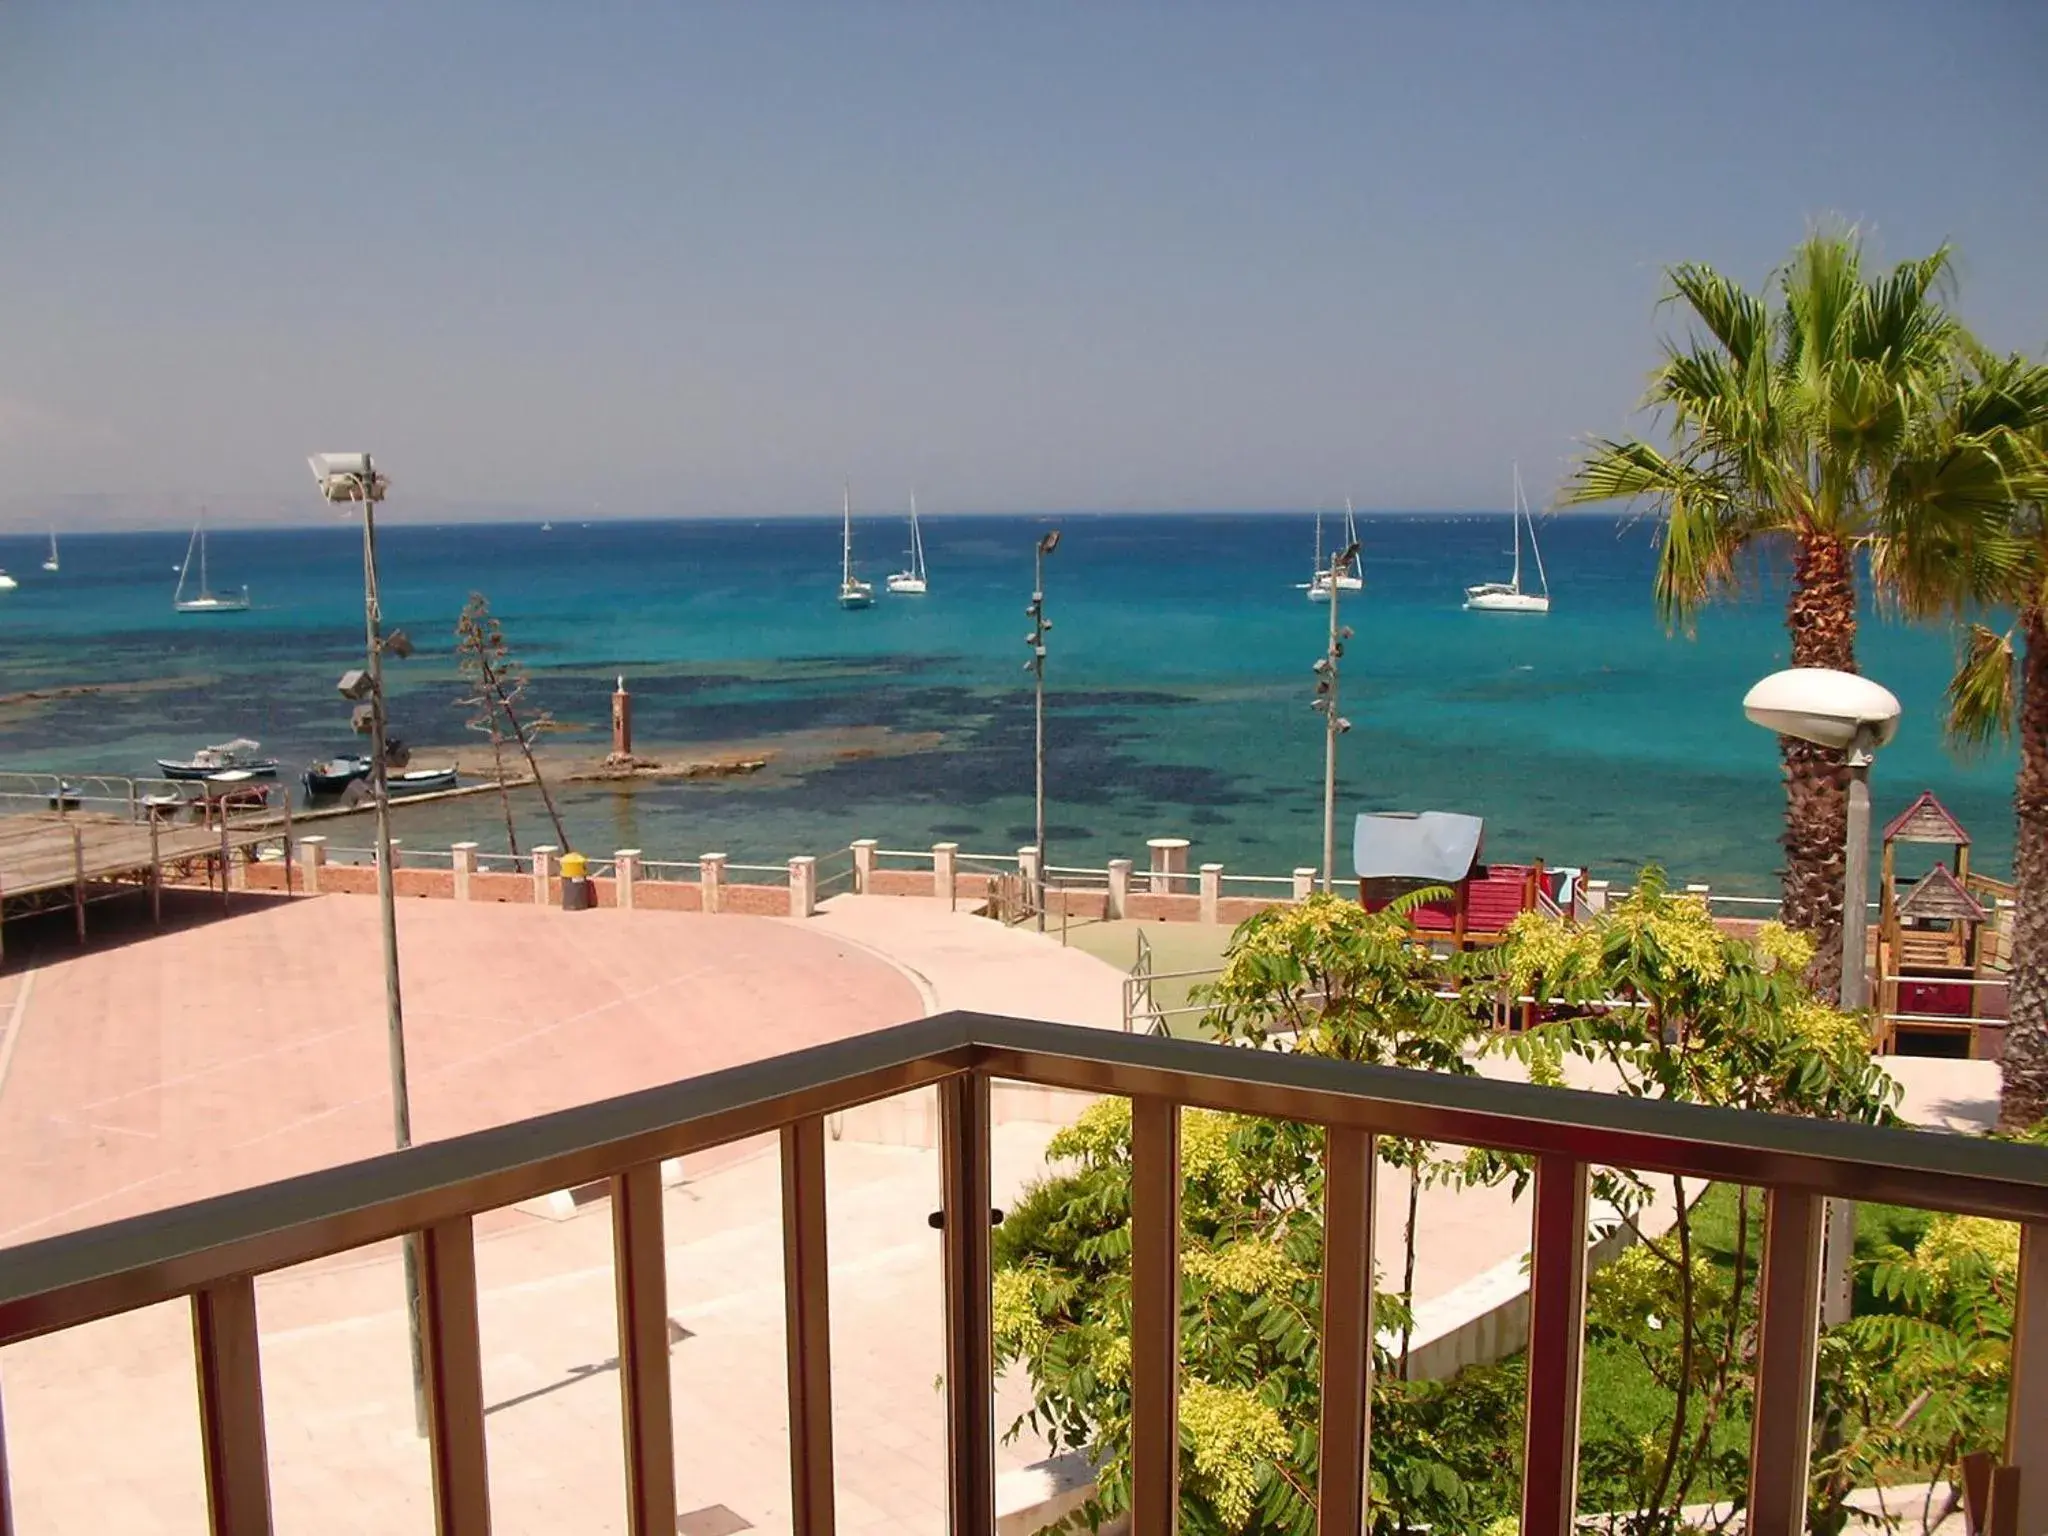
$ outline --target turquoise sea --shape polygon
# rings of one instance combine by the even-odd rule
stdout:
[[[419,653],[392,668],[394,730],[420,746],[465,741],[452,648],[454,618],[471,589],[486,593],[533,672],[533,696],[602,752],[614,675],[628,675],[642,752],[794,736],[802,748],[753,779],[573,789],[562,797],[573,838],[594,852],[639,845],[651,859],[722,850],[745,862],[832,849],[863,835],[913,849],[947,838],[975,851],[1009,851],[1030,840],[1032,714],[1023,640],[1034,540],[1057,520],[1065,539],[1048,564],[1050,837],[1055,863],[1098,863],[1171,833],[1235,872],[1281,873],[1318,858],[1322,750],[1309,669],[1324,647],[1325,610],[1304,600],[1313,534],[1308,514],[926,517],[931,595],[837,609],[838,519],[416,526],[394,505],[380,522],[387,621],[407,629]],[[1357,633],[1345,662],[1341,807],[1463,810],[1486,817],[1489,856],[1580,864],[1617,876],[1648,859],[1730,891],[1771,892],[1781,798],[1773,743],[1738,708],[1749,682],[1786,662],[1781,573],[1760,564],[1743,599],[1707,613],[1695,639],[1666,635],[1650,605],[1653,523],[1573,515],[1540,525],[1555,607],[1546,618],[1464,613],[1461,587],[1507,574],[1511,524],[1504,513],[1363,518],[1366,591],[1343,610]],[[0,563],[21,585],[0,595],[0,693],[157,680],[163,685],[0,707],[0,767],[144,774],[156,759],[239,734],[259,738],[290,767],[352,744],[333,680],[362,657],[359,538],[351,524],[322,520],[298,529],[216,530],[209,546],[216,587],[251,586],[251,613],[207,618],[174,616],[169,604],[186,532],[69,536],[58,575],[41,573],[43,538],[0,537]],[[1931,786],[1976,834],[1984,868],[2009,863],[2011,757],[1960,763],[1942,747],[1937,716],[1953,643],[1946,631],[1902,626],[1865,611],[1861,665],[1905,702],[1905,723],[1873,781],[1880,818]],[[494,800],[405,811],[400,831],[424,847],[467,834],[502,847]],[[870,580],[898,567],[908,534],[900,518],[857,519],[856,550]],[[876,726],[924,745],[838,760],[818,753],[841,737],[868,748]]]

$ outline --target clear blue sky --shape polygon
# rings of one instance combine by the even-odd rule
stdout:
[[[1699,258],[1758,282],[1816,215],[1862,220],[1887,260],[1956,241],[1965,314],[1993,344],[2037,350],[2048,340],[2048,7],[2025,3],[1679,4],[723,4],[5,0],[0,17],[0,526],[184,519],[196,501],[269,522],[305,512],[307,450],[370,447],[417,508],[452,514],[517,504],[609,514],[835,511],[842,474],[863,506],[993,509],[1306,507],[1344,497],[1387,508],[1502,506],[1511,457],[1546,496],[1580,438],[1623,428],[1653,360],[1660,267]]]

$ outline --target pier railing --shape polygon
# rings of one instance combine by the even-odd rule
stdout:
[[[1825,1200],[1879,1201],[2022,1223],[2004,1462],[1993,1483],[1993,1528],[2048,1530],[2048,1151],[2009,1144],[1426,1073],[957,1012],[594,1104],[0,1252],[0,1346],[174,1300],[192,1309],[201,1461],[214,1533],[269,1530],[271,1476],[255,1277],[411,1233],[419,1238],[425,1405],[437,1529],[488,1530],[490,1501],[475,1254],[477,1216],[551,1191],[604,1183],[611,1197],[624,1474],[631,1531],[674,1531],[677,1512],[661,1162],[760,1133],[780,1135],[792,1530],[806,1536],[834,1529],[835,1485],[826,1158],[828,1115],[928,1086],[939,1092],[948,1529],[956,1536],[992,1536],[996,1528],[990,1084],[1014,1081],[1132,1099],[1129,1483],[1133,1532],[1166,1536],[1175,1529],[1182,1459],[1177,1411],[1182,1313],[1180,1117],[1189,1106],[1325,1126],[1317,1530],[1354,1536],[1367,1520],[1378,1137],[1405,1137],[1513,1152],[1534,1158],[1520,1529],[1526,1536],[1568,1536],[1575,1526],[1591,1170],[1615,1167],[1760,1187],[1765,1209],[1745,1527],[1748,1536],[1804,1532],[1814,1418]],[[5,1488],[42,1470],[8,1463],[0,1444],[0,1530],[9,1529]],[[317,1442],[279,1431],[286,1455]]]

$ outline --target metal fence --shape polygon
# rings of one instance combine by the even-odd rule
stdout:
[[[677,1503],[661,1161],[771,1131],[780,1137],[793,1530],[815,1536],[833,1529],[832,1377],[825,1117],[886,1096],[935,1085],[938,1092],[948,1529],[958,1536],[994,1536],[996,1481],[990,1085],[1005,1080],[1131,1098],[1130,1528],[1154,1536],[1175,1530],[1180,1477],[1181,1113],[1189,1107],[1294,1120],[1324,1127],[1317,1530],[1352,1536],[1365,1525],[1373,1368],[1373,1241],[1379,1137],[1415,1138],[1526,1155],[1534,1161],[1520,1528],[1524,1536],[1570,1536],[1574,1532],[1592,1166],[1749,1184],[1765,1191],[1745,1532],[1789,1536],[1805,1530],[1818,1346],[1825,1200],[1877,1201],[2022,1222],[2005,1461],[2016,1531],[2048,1530],[2048,1152],[2004,1143],[1394,1069],[958,1012],[261,1187],[0,1252],[0,1346],[175,1300],[192,1308],[201,1460],[215,1533],[268,1530],[270,1483],[255,1277],[370,1244],[418,1236],[426,1425],[437,1529],[486,1531],[491,1509],[474,1235],[478,1215],[555,1190],[607,1184],[618,1281],[616,1317],[629,1529],[673,1530]],[[303,1436],[274,1432],[268,1445],[306,1446]]]

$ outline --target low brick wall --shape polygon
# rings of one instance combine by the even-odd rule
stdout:
[[[1125,914],[1128,919],[1198,922],[1201,915],[1199,894],[1161,894],[1133,891],[1127,896]]]
[[[1200,922],[1203,902],[1194,890],[1157,894],[1137,887],[1127,894],[1124,917],[1138,920]],[[634,906],[640,910],[703,911],[703,887],[699,879],[661,880],[642,873],[634,883]],[[468,877],[468,899],[479,902],[533,905],[537,890],[531,874],[478,869]],[[720,910],[744,915],[785,916],[790,911],[788,886],[727,883],[721,887]],[[453,869],[406,866],[402,852],[395,880],[396,895],[409,898],[452,899],[456,893]],[[1109,898],[1106,889],[1051,887],[1047,890],[1048,913],[1084,922],[1105,919]],[[319,891],[323,894],[374,894],[378,885],[373,865],[329,862],[319,868]],[[876,869],[867,884],[868,894],[919,897],[936,895],[933,874],[920,870]],[[236,866],[238,887],[252,891],[285,892],[285,868],[279,859]],[[984,871],[958,871],[955,880],[955,905],[968,911],[992,897],[997,877]],[[1282,898],[1225,896],[1216,903],[1217,922],[1231,926],[1268,907],[1287,904]],[[602,876],[591,881],[596,906],[607,908],[619,905],[616,878]],[[307,869],[303,859],[293,860],[291,890],[305,893]],[[560,906],[562,882],[557,874],[546,881],[546,904]]]
[[[930,896],[936,893],[935,877],[931,873],[912,870],[876,869],[872,874],[867,885],[867,894],[914,896]]]
[[[1226,897],[1219,899],[1217,910],[1218,923],[1232,927],[1248,918],[1272,907],[1293,905],[1292,898],[1264,897]]]
[[[702,910],[702,891],[698,882],[652,881],[642,877],[634,883],[634,905],[636,909],[697,912]]]
[[[490,872],[478,871],[469,876],[470,900],[508,904],[531,904],[533,899],[533,882],[532,876],[501,871]]]
[[[721,911],[746,915],[775,916],[788,916],[790,911],[790,899],[787,887],[772,886],[726,885],[721,892]],[[636,887],[636,901],[639,893]]]

